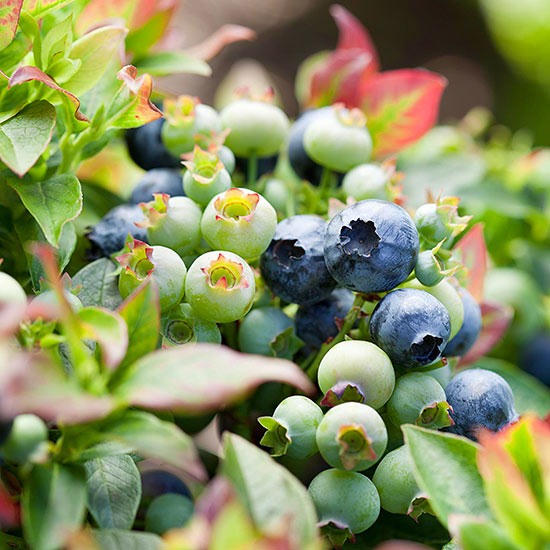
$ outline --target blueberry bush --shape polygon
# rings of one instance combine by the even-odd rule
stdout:
[[[180,49],[166,37],[177,2],[148,0],[0,0],[0,547],[37,550],[276,550],[316,550],[346,547],[383,550],[541,550],[550,548],[550,427],[545,417],[550,411],[547,295],[541,255],[549,239],[547,153],[480,136],[489,130],[486,114],[477,110],[455,127],[434,127],[446,80],[422,68],[381,71],[376,49],[363,25],[341,5],[330,7],[341,37],[335,49],[306,58],[297,72],[296,93],[303,114],[291,121],[268,89],[261,97],[244,88],[219,110],[189,95],[169,96],[154,89],[153,77],[183,72],[209,75],[208,60],[233,41],[253,39],[250,29],[228,24],[191,50]],[[506,226],[512,236],[506,241],[498,234]]]

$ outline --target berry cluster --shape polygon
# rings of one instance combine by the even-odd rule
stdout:
[[[392,165],[371,163],[372,141],[362,113],[339,104],[306,112],[291,125],[283,111],[266,98],[240,98],[218,112],[188,96],[164,102],[165,118],[127,133],[128,151],[137,164],[148,170],[131,195],[129,203],[110,211],[88,236],[95,248],[105,255],[113,255],[120,265],[119,290],[125,298],[146,279],[154,279],[159,290],[164,347],[198,341],[228,344],[244,352],[295,359],[318,384],[321,393],[317,402],[297,394],[282,399],[271,415],[257,418],[264,431],[260,443],[274,455],[306,460],[317,452],[331,468],[318,474],[308,487],[324,531],[337,546],[373,525],[381,509],[415,517],[428,508],[415,480],[399,426],[409,423],[475,438],[480,427],[496,431],[517,418],[510,388],[499,375],[481,369],[463,370],[452,379],[451,358],[462,356],[472,348],[481,329],[481,307],[457,278],[464,270],[451,249],[470,220],[458,215],[458,199],[441,197],[418,208],[413,217],[403,206]],[[287,162],[294,173],[292,184],[260,173],[275,155],[277,169]],[[296,188],[296,175],[317,200],[307,202]],[[347,200],[335,209],[329,206],[332,198]],[[179,158],[185,159],[183,176],[176,168]],[[364,472],[377,464],[373,475]]]

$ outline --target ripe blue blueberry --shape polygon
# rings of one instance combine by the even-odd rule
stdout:
[[[262,275],[273,293],[285,301],[305,305],[312,304],[328,297],[335,287],[336,283],[326,268],[323,252],[323,237],[326,227],[326,222],[320,217],[309,215],[299,215],[285,219],[277,224],[275,234],[268,248],[261,256],[260,267]]]
[[[268,157],[261,157],[257,159],[257,169],[256,174],[258,178],[268,174],[272,174],[276,167],[280,156],[276,154]],[[236,166],[240,172],[242,172],[245,181],[248,181],[249,158],[238,156],[234,158]]]
[[[302,339],[307,345],[315,349],[320,348],[323,343],[329,339],[337,335],[338,331],[337,319],[343,319],[352,307],[354,300],[354,294],[346,289],[336,289],[325,299],[317,303],[306,306],[300,306],[295,317],[296,332],[298,337]]]
[[[323,418],[323,413],[318,405],[306,397],[302,396],[290,396],[282,401],[275,410],[272,416],[266,416],[258,418],[259,423],[267,430],[259,444],[270,447],[272,456],[280,456],[286,454],[293,458],[304,459],[317,452],[316,433],[318,427]]]
[[[440,358],[449,338],[451,327],[450,318],[446,308],[436,298],[424,291],[413,289],[397,289],[386,295],[378,304],[372,313],[369,326],[372,340],[388,354],[394,366],[410,368],[425,366],[435,362]]]
[[[308,488],[308,492],[316,508],[322,533],[327,535],[336,548],[341,548],[347,539],[355,540],[354,535],[362,532],[369,528],[378,518],[380,511],[380,499],[376,488],[372,481],[362,474],[334,469],[330,469],[321,472],[312,481]]]
[[[153,200],[153,194],[167,194],[171,197],[184,195],[181,171],[176,169],[157,168],[147,171],[142,177],[133,190],[129,200],[130,204],[138,204],[142,202],[148,202]]]
[[[365,293],[388,291],[403,282],[415,267],[419,246],[419,237],[411,218],[404,209],[394,203],[373,199],[358,202],[338,212],[329,222],[325,236],[324,251],[326,264],[331,275],[345,288]]]
[[[184,495],[191,499],[191,493],[189,489],[182,479],[170,472],[163,470],[146,470],[141,474],[142,496],[142,502],[147,505],[155,498],[161,495],[169,493]]]
[[[517,420],[518,416],[514,406],[514,396],[508,383],[499,375],[491,371],[482,369],[468,369],[457,374],[446,387],[447,401],[453,409],[451,416],[455,424],[444,430],[467,437],[475,441],[477,440],[477,432],[481,427],[497,432],[508,424]]]
[[[123,248],[128,234],[138,240],[143,241],[147,241],[147,230],[138,227],[134,224],[143,220],[143,214],[141,208],[136,204],[125,204],[113,208],[97,223],[87,235],[88,238],[92,244],[92,255],[97,256],[109,256]]]
[[[133,161],[140,167],[145,170],[149,170],[159,168],[176,168],[180,167],[180,159],[169,153],[161,139],[161,131],[165,122],[165,118],[159,118],[142,126],[127,130],[125,137],[129,154]]]
[[[469,292],[465,288],[461,288],[458,293],[461,297],[464,310],[464,317],[462,325],[460,329],[457,333],[448,343],[443,352],[443,356],[463,356],[473,346],[481,330],[482,322],[481,310],[479,305]]]
[[[523,369],[546,385],[550,387],[550,333],[541,333],[528,341],[523,350],[521,355],[520,364]]]

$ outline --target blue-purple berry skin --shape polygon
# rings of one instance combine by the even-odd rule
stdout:
[[[459,292],[464,308],[464,318],[462,326],[458,332],[448,343],[443,353],[444,356],[461,356],[467,353],[472,347],[476,341],[481,330],[482,324],[482,320],[481,309],[479,305],[469,292],[462,287]]]

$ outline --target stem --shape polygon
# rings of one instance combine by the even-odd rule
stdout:
[[[323,169],[319,190],[320,188],[320,198],[327,198],[330,194],[332,178],[332,173],[330,169],[324,166]]]
[[[258,161],[256,153],[252,153],[249,158],[248,163],[248,188],[252,188],[256,182],[257,178],[258,165]]]
[[[345,337],[352,328],[356,321],[360,313],[362,307],[365,301],[365,297],[361,294],[356,294],[352,307],[344,319],[341,329],[335,337],[330,341],[323,344],[306,372],[311,380],[315,379],[321,361],[327,352],[338,343],[343,341]]]

